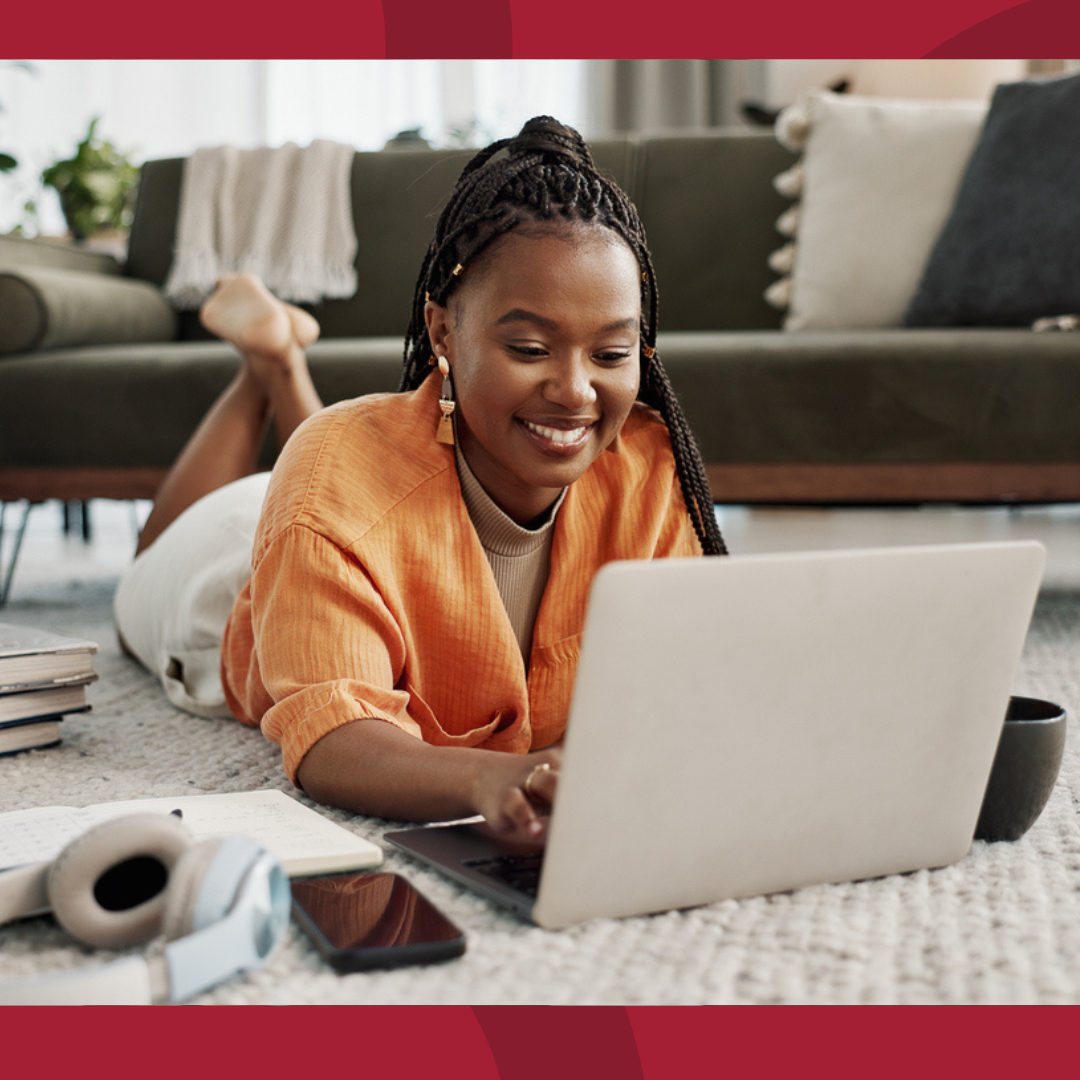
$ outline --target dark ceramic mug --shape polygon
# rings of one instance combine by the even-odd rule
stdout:
[[[1050,702],[1026,697],[1011,697],[975,832],[975,839],[995,841],[1019,839],[1036,821],[1048,800],[1060,768],[1065,743],[1067,716],[1063,707]]]

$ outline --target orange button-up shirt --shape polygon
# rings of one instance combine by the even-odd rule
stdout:
[[[252,576],[231,610],[222,648],[222,682],[233,714],[281,745],[285,770],[293,781],[306,751],[331,730],[362,717],[386,720],[430,743],[522,752],[552,744],[564,734],[590,584],[598,568],[609,561],[701,554],[678,485],[667,429],[653,411],[636,404],[615,443],[570,488],[556,519],[548,583],[537,615],[528,673],[492,573],[461,496],[453,449],[434,440],[439,380],[430,378],[415,392],[369,396],[331,406],[306,422],[290,439],[274,471],[254,544]]]

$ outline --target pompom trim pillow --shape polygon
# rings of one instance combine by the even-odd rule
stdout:
[[[778,232],[791,240],[770,258],[770,266],[782,277],[765,292],[768,302],[787,311],[784,326],[789,330],[898,327],[920,281],[932,247],[950,211],[965,168],[987,112],[983,102],[880,99],[823,92],[806,97],[782,113],[777,122],[776,136],[785,147],[804,153],[799,163],[774,180],[778,192],[799,201],[777,223]]]

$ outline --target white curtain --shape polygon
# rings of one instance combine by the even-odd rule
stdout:
[[[434,145],[480,145],[515,132],[533,114],[548,113],[576,126],[582,122],[583,96],[581,70],[583,62],[578,60],[275,60],[263,62],[267,87],[265,141],[274,144],[290,140],[303,143],[317,136],[351,143],[364,150],[381,147],[387,138],[400,131],[419,128],[422,136]]]
[[[104,60],[29,60],[34,72],[0,65],[0,149],[20,161],[16,171],[0,174],[0,234],[27,220],[22,205],[30,198],[39,203],[41,233],[53,234],[65,231],[54,191],[42,192],[36,178],[52,161],[71,155],[93,117],[102,116],[97,132],[139,162],[153,158],[186,155],[198,147],[229,143],[244,147],[327,138],[352,144],[359,149],[378,149],[398,131],[417,128],[432,145],[478,145],[515,132],[531,115],[546,113],[585,128],[584,60]]]
[[[150,158],[186,155],[198,147],[229,143],[244,147],[327,138],[374,150],[399,131],[416,128],[433,145],[478,145],[514,133],[529,116],[546,112],[579,128],[588,139],[628,130],[644,131],[739,122],[738,105],[745,99],[786,104],[801,90],[822,86],[838,74],[854,75],[857,92],[902,94],[942,92],[927,74],[936,72],[955,81],[976,65],[1016,65],[1016,78],[1031,70],[1058,71],[1074,68],[1076,61],[556,60],[110,60],[34,60],[32,73],[0,60],[0,151],[18,158],[18,169],[0,175],[0,234],[27,220],[22,206],[29,198],[38,201],[42,233],[61,234],[65,228],[54,191],[42,192],[36,179],[45,166],[72,153],[94,116],[102,117],[98,131],[139,163]]]
[[[739,59],[607,59],[588,62],[586,73],[586,106],[594,135],[627,132],[654,133],[675,128],[701,128],[734,125],[741,122],[739,107],[743,100],[761,100],[765,84],[766,61]]]

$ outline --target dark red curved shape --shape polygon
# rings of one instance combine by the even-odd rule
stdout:
[[[1035,56],[1054,51],[1049,40],[1052,36],[1059,48],[1065,46],[1080,30],[1080,7],[1075,0],[1028,0],[988,18],[952,37],[927,54],[925,58],[975,58],[999,56]]]
[[[509,58],[512,54],[512,23],[511,0],[382,0],[385,31],[385,58]]]
[[[561,1077],[616,1077],[620,1080],[644,1080],[636,1042],[625,1007],[552,1007],[542,1008],[506,1006],[474,1007],[473,1011],[487,1039],[501,1080],[557,1080]]]

